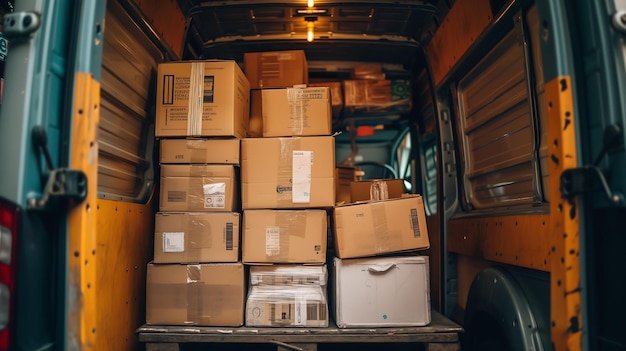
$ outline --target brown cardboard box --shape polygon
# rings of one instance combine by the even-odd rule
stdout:
[[[226,139],[208,138],[186,139],[173,139],[169,138],[160,140],[160,164],[186,164],[195,163],[202,164],[206,163],[217,164],[232,164],[239,165],[240,161],[240,139]]]
[[[430,246],[422,197],[418,195],[413,195],[397,199],[359,203],[339,206],[335,207],[333,212],[335,236],[336,255],[340,258],[346,258],[365,257],[412,250],[428,249]]]
[[[349,203],[351,202],[351,183],[357,180],[356,171],[356,166],[338,165],[336,167],[336,203],[340,204]]]
[[[376,112],[387,111],[404,112],[409,111],[412,105],[410,81],[401,79],[393,80],[380,80],[362,79],[358,80],[343,80],[344,110],[350,113],[361,112]]]
[[[262,89],[252,89],[251,92],[250,102],[251,100],[250,118],[248,132],[248,137],[263,137],[263,126],[262,103]]]
[[[236,167],[232,165],[218,165],[214,164],[208,165],[193,164],[189,165],[161,165],[160,197],[159,210],[163,212],[192,211],[205,211],[234,212],[239,210],[238,183],[236,176]]]
[[[149,263],[147,267],[146,308],[146,323],[153,325],[187,325],[210,326],[228,326],[237,327],[243,325],[244,317],[245,291],[245,284],[244,267],[242,263],[221,263],[188,265],[180,264],[159,264]]]
[[[368,180],[354,181],[350,183],[350,194],[351,202],[378,200],[384,200],[388,199],[399,198],[406,193],[403,179],[377,179],[373,180]]]
[[[156,114],[156,124],[155,135],[159,137],[182,136],[231,136],[241,138],[245,137],[248,124],[250,103],[250,85],[245,75],[238,65],[236,61],[192,61],[163,63],[158,65]]]
[[[327,233],[327,212],[323,210],[243,210],[242,248],[242,262],[247,263],[325,263],[326,259]]]
[[[342,85],[340,81],[329,81],[327,82],[309,82],[308,85],[310,87],[327,87],[330,89],[332,112],[333,116],[339,117],[343,108],[343,100]]]
[[[160,212],[155,214],[154,263],[172,263],[239,262],[240,213],[235,212]]]
[[[251,286],[246,305],[245,325],[250,327],[277,326],[328,327],[328,314],[327,293],[325,287],[314,285],[260,285]]]
[[[244,209],[319,208],[334,206],[335,202],[335,155],[334,138],[330,136],[311,137],[261,138],[247,138],[242,140],[242,162],[241,166],[242,182],[242,205]]]
[[[269,88],[283,88],[295,85],[308,83],[308,66],[304,50],[287,50],[283,51],[251,52],[244,53],[244,70],[250,84],[250,89]]]
[[[263,137],[285,136],[305,136],[330,135],[332,116],[329,87],[306,87],[302,86],[282,89],[262,89],[262,96]]]

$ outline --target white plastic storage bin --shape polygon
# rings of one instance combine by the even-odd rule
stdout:
[[[349,259],[335,258],[333,264],[333,281],[332,288],[335,320],[338,328],[363,327],[424,326],[431,322],[431,311],[429,293],[429,262],[427,256],[391,256],[387,257]]]

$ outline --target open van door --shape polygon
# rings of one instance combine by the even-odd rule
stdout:
[[[96,253],[94,212],[97,157],[96,129],[99,115],[99,84],[106,1],[54,1],[21,0],[11,2],[14,6],[13,11],[4,15],[2,31],[10,49],[6,61],[4,87],[0,116],[0,200],[1,267],[0,302],[0,350],[14,350],[91,349],[96,334],[95,323],[96,314],[89,308],[95,305],[95,262],[92,258]]]

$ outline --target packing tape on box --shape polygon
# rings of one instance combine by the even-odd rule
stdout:
[[[212,248],[212,237],[213,231],[211,227],[211,222],[207,220],[201,219],[201,215],[191,214],[187,216],[186,228],[189,234],[189,245],[188,245],[190,249],[197,249]]]
[[[402,247],[402,233],[398,230],[392,230],[387,220],[388,216],[387,217],[385,202],[381,201],[382,202],[375,202],[371,204],[374,227],[374,233],[375,251],[378,253],[385,253],[394,252],[395,249]]]
[[[277,179],[278,182],[276,194],[277,198],[277,202],[286,202],[291,203],[293,182],[292,176],[293,158],[293,151],[300,148],[300,138],[296,137],[291,138],[280,138],[280,155]]]
[[[193,62],[191,66],[190,81],[190,88],[188,102],[187,135],[192,136],[198,136],[202,134],[202,118],[203,110],[204,88],[204,62]]]

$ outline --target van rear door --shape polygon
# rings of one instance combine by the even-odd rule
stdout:
[[[23,350],[88,349],[96,330],[90,327],[92,316],[80,306],[88,305],[91,274],[95,268],[87,260],[95,248],[90,240],[91,226],[89,200],[96,195],[92,188],[98,183],[92,177],[97,154],[97,144],[93,143],[98,115],[99,77],[105,1],[53,1],[21,0],[14,3],[13,12],[5,14],[2,31],[9,47],[5,70],[4,90],[0,110],[0,199],[3,207],[12,209],[17,223],[2,242],[11,244],[11,256],[2,262],[9,267],[7,277],[13,280],[13,288],[3,296],[0,310],[9,311],[5,326],[0,325],[3,344],[0,349]]]

